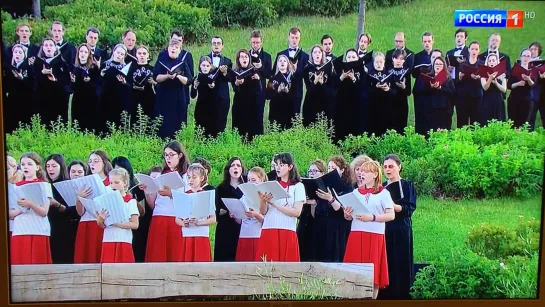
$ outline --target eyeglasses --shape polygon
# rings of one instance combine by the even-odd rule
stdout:
[[[402,43],[405,41],[403,40],[395,40],[396,43]]]
[[[316,174],[321,172],[320,170],[314,169],[310,169],[306,172],[309,174]]]
[[[179,154],[173,153],[165,153],[164,156],[165,159],[172,158],[178,155]]]

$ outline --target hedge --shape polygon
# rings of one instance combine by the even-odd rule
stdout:
[[[324,118],[309,128],[304,128],[299,117],[291,130],[279,131],[274,127],[269,127],[267,134],[255,138],[252,142],[248,142],[235,131],[228,130],[215,139],[207,139],[202,136],[202,131],[191,125],[180,130],[176,138],[183,143],[191,158],[199,156],[208,159],[212,164],[211,185],[217,185],[221,179],[221,171],[230,157],[240,156],[247,167],[260,166],[268,170],[272,154],[288,150],[294,154],[300,174],[304,175],[309,163],[316,159],[325,159],[336,154],[343,154],[348,160],[362,152],[379,161],[388,153],[397,153],[403,161],[402,176],[413,181],[419,193],[438,197],[461,198],[527,197],[535,195],[542,190],[543,170],[543,160],[545,149],[545,131],[542,127],[533,132],[513,129],[510,123],[492,121],[487,127],[474,126],[450,131],[432,132],[428,139],[415,133],[413,127],[408,127],[403,136],[391,131],[382,137],[364,135],[350,138],[336,146],[331,140],[335,130]],[[7,137],[7,149],[16,156],[26,151],[35,151],[43,156],[56,152],[64,154],[67,160],[78,159],[86,161],[89,152],[96,149],[105,149],[112,157],[123,155],[128,157],[137,171],[143,172],[162,161],[161,151],[166,141],[154,136],[160,122],[152,123],[143,115],[136,123],[111,128],[113,132],[103,138],[79,130],[77,126],[69,128],[59,121],[50,130],[39,123],[39,118],[35,117],[31,126],[22,127]]]

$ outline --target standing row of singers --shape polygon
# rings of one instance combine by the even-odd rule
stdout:
[[[72,94],[72,118],[78,120],[80,128],[107,132],[107,122],[120,123],[122,111],[127,111],[135,120],[138,104],[149,117],[163,116],[160,137],[173,137],[187,120],[188,106],[191,98],[196,98],[195,122],[208,135],[216,136],[225,129],[229,111],[232,105],[232,126],[250,139],[263,133],[265,101],[270,100],[268,120],[286,128],[290,127],[295,116],[301,113],[304,125],[308,126],[322,114],[334,122],[336,140],[366,132],[382,136],[389,128],[402,133],[407,124],[409,114],[408,97],[414,94],[415,128],[417,133],[425,134],[431,129],[450,129],[455,108],[458,127],[478,122],[484,125],[490,120],[513,120],[516,127],[528,122],[533,127],[537,111],[543,112],[545,67],[540,57],[542,49],[540,42],[534,42],[520,52],[520,57],[512,67],[510,57],[500,51],[500,34],[491,34],[486,51],[476,40],[467,44],[468,32],[460,28],[455,34],[456,48],[445,53],[433,47],[435,38],[428,31],[421,36],[423,50],[415,53],[405,47],[405,34],[395,34],[395,48],[385,54],[369,49],[372,42],[370,34],[359,35],[358,48],[348,50],[340,57],[332,55],[333,37],[324,34],[320,45],[313,46],[308,54],[300,48],[301,31],[297,28],[289,29],[289,48],[277,53],[274,63],[270,54],[264,51],[262,32],[255,30],[250,35],[251,49],[240,49],[232,60],[223,54],[224,42],[218,35],[211,38],[211,53],[199,58],[195,74],[192,54],[183,49],[183,34],[179,31],[171,31],[168,48],[160,52],[154,67],[149,64],[150,56],[148,47],[136,45],[136,33],[132,30],[124,31],[121,43],[113,47],[109,54],[97,47],[99,30],[92,27],[87,30],[86,42],[76,47],[64,40],[64,26],[59,21],[51,25],[51,38],[44,39],[40,47],[29,45],[30,25],[22,24],[17,28],[18,41],[11,48],[5,68],[5,113],[14,114],[7,119],[6,129],[10,132],[17,127],[19,121],[27,121],[33,113],[39,113],[44,122],[48,123],[60,116],[67,119],[69,98]],[[506,114],[505,101],[507,90],[510,92]],[[230,85],[234,93],[232,104],[230,98]]]
[[[217,223],[214,248],[214,261],[302,261],[375,263],[375,298],[379,288],[397,289],[388,295],[408,295],[413,276],[412,267],[412,234],[411,217],[416,207],[416,194],[412,182],[400,178],[401,162],[395,155],[386,156],[382,165],[366,156],[358,156],[350,164],[341,156],[330,157],[326,168],[323,161],[314,160],[308,170],[309,178],[300,177],[292,155],[288,153],[280,153],[273,157],[274,170],[267,174],[261,167],[255,167],[247,171],[241,159],[237,157],[231,158],[223,170],[223,181],[215,188],[208,184],[209,165],[205,159],[198,158],[191,164],[182,145],[174,140],[163,148],[163,166],[153,167],[149,174],[153,179],[170,174],[179,174],[186,185],[182,188],[171,188],[166,185],[151,193],[143,183],[136,184],[131,164],[125,157],[118,157],[111,161],[104,151],[92,151],[88,163],[73,160],[67,167],[61,154],[50,155],[44,162],[35,152],[22,154],[19,166],[14,158],[8,156],[8,179],[13,188],[44,184],[52,184],[52,191],[37,199],[35,195],[18,194],[9,201],[10,233],[10,264],[166,262],[200,262],[213,261],[208,227]],[[121,193],[127,216],[121,223],[106,224],[109,213],[103,209],[89,212],[82,201],[97,193],[89,185],[73,191],[79,196],[74,206],[69,205],[55,184],[68,180],[76,180],[85,176],[96,176],[99,183]],[[180,218],[175,211],[175,201],[178,196],[215,190],[215,210],[204,218]],[[261,190],[254,195],[242,192],[245,181],[260,186],[266,183],[276,185],[287,197],[273,198],[274,188]],[[254,208],[246,210],[243,217],[235,216],[225,199],[239,200],[246,205],[255,201]],[[312,188],[319,181],[326,187]],[[389,180],[383,181],[383,172]]]

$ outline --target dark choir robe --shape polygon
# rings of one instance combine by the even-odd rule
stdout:
[[[264,104],[261,103],[262,93],[264,89],[262,86],[261,80],[252,79],[253,73],[244,78],[244,83],[235,86],[236,75],[232,73],[232,85],[234,93],[232,112],[232,127],[237,128],[240,135],[243,136],[247,135],[249,142],[256,136],[264,133],[263,120],[264,108]],[[242,69],[241,72],[245,70],[247,69]]]
[[[75,206],[71,207],[67,206],[64,200],[52,184],[53,198],[62,205],[66,207],[64,212],[59,211],[59,209],[52,206],[49,208],[48,217],[51,229],[50,240],[51,255],[53,264],[70,264],[74,263],[75,241],[80,218]],[[52,183],[59,182],[58,180]]]
[[[188,66],[191,76],[195,76],[194,67],[194,62],[192,54],[188,51],[186,50],[182,50],[179,55],[178,58],[179,60],[184,62]],[[158,58],[158,61],[168,60],[170,58],[167,49],[163,49],[159,54],[157,60]],[[190,102],[191,84],[186,84],[188,85],[184,86],[185,94],[187,103],[189,104]]]
[[[530,116],[533,108],[532,87],[525,80],[525,85],[520,87],[512,88],[512,85],[522,80],[512,75],[508,80],[507,85],[507,89],[511,90],[510,94],[507,101],[507,112],[508,118],[512,120],[515,127],[520,127],[526,123],[530,121]],[[535,76],[531,79],[536,82]],[[534,87],[538,84],[534,83]]]
[[[184,92],[184,83],[183,85],[177,77],[173,79],[168,79],[163,82],[158,83],[155,87],[156,94],[155,105],[155,115],[157,116],[161,115],[163,118],[163,122],[159,132],[160,137],[164,138],[169,137],[174,137],[176,132],[180,130],[183,124],[187,123],[188,102],[186,100],[186,96]],[[168,67],[172,67],[180,63],[178,59],[169,59],[168,61],[156,62],[153,73],[154,80],[157,81],[157,76],[160,75],[168,74],[167,69],[160,63],[162,63]],[[192,77],[186,64],[182,64],[182,75],[188,78],[188,83],[192,83]]]
[[[417,83],[419,78],[422,73],[429,73],[429,70],[431,70],[431,52],[427,53],[424,49],[422,51],[414,55],[414,65],[411,71],[411,74],[414,79],[413,96],[414,111],[415,121],[415,132],[419,134],[426,135],[428,131],[426,127],[425,116],[426,110],[428,106],[426,102],[426,98],[422,96],[420,92],[415,91]]]
[[[446,56],[445,60],[447,61],[448,66],[457,67],[453,65],[457,65],[454,63],[450,63],[449,55],[450,56],[463,56],[465,59],[466,61],[469,57],[469,48],[466,46],[464,46],[460,48],[456,47],[446,52]],[[455,71],[458,72],[459,70]]]
[[[9,55],[8,54],[8,49],[6,45],[2,39],[2,51],[1,49],[2,55],[2,63],[1,63],[3,68],[2,71],[2,77],[5,78],[5,67],[10,64],[10,60],[7,59],[12,57]],[[5,88],[2,92],[2,100],[5,101],[7,101],[6,100],[7,94],[6,96],[7,91]]]
[[[324,78],[324,83],[314,83],[316,76],[321,73],[318,69],[319,65],[309,62],[303,71],[303,76],[306,88],[307,89],[303,106],[303,123],[305,127],[316,121],[319,114],[322,113],[326,116],[328,121],[334,118],[334,108],[335,86],[337,76],[334,72],[333,62],[323,68]]]
[[[542,127],[545,127],[545,80],[538,75],[537,75],[536,83],[533,87],[532,93],[533,103],[533,109],[530,118],[530,128],[532,132],[535,128],[536,120],[538,110],[540,113],[542,123]]]
[[[128,113],[131,108],[131,99],[132,93],[131,89],[130,78],[124,76],[121,71],[125,67],[126,63],[120,63],[109,60],[105,62],[101,72],[102,77],[102,81],[99,106],[102,119],[98,127],[98,131],[105,133],[108,132],[107,122],[115,123],[118,127],[121,123],[121,113],[126,110]],[[125,84],[118,80],[117,76],[123,76],[126,82]]]
[[[343,140],[350,135],[356,136],[360,136],[366,131],[368,122],[368,109],[365,91],[367,77],[363,66],[360,66],[353,71],[356,79],[354,83],[349,77],[342,81],[338,80],[338,89],[336,98],[336,102],[334,118],[335,126],[335,142]],[[338,79],[343,74],[341,69],[338,73]]]
[[[73,68],[77,54],[76,48],[73,44],[68,42],[65,40],[61,41],[63,42],[57,43],[57,47],[62,57],[66,63],[67,63],[70,70]]]
[[[227,123],[227,119],[229,111],[230,106],[230,102],[229,85],[230,81],[229,74],[224,75],[220,70],[215,80],[215,86],[217,89],[216,93],[217,97],[217,103],[214,109],[209,111],[209,116],[215,117],[215,125],[214,129],[209,133],[214,137],[225,130]],[[232,68],[232,63],[230,59],[221,54],[216,56],[220,58],[218,68],[224,65],[228,67],[228,68]],[[211,53],[207,55],[212,59],[214,63],[214,55]]]
[[[104,63],[109,59],[107,50],[103,49],[105,50],[99,48],[95,46],[91,51],[93,55],[94,59],[94,60],[98,62],[100,66],[100,68],[103,68]]]
[[[504,93],[499,90],[495,84],[491,83],[487,91],[483,89],[483,96],[481,104],[481,108],[479,117],[479,121],[481,126],[487,125],[489,121],[494,119],[500,121],[506,121]]]
[[[467,125],[471,125],[479,121],[480,117],[480,112],[482,103],[483,91],[481,83],[481,78],[477,79],[473,79],[470,75],[465,75],[460,81],[459,74],[460,70],[456,69],[456,78],[455,85],[456,89],[455,102],[457,118],[457,127],[460,128]],[[472,64],[468,57],[464,64],[476,67],[479,65],[484,65],[484,62],[478,60]]]
[[[243,195],[239,188],[235,188],[229,184],[220,184],[216,189],[215,198],[217,226],[216,228],[214,246],[214,262],[234,262],[235,260],[237,248],[241,225],[237,223],[235,219],[229,216],[229,211],[221,199],[222,198],[233,198],[240,199]],[[227,211],[223,214],[220,213],[221,209]]]
[[[135,47],[134,46],[132,50],[127,50],[127,54],[125,58],[125,64],[133,63],[133,65],[136,65],[138,61],[136,57],[136,54],[137,48]]]
[[[132,86],[132,100],[130,112],[131,118],[131,122],[135,122],[138,120],[137,115],[138,105],[141,105],[143,111],[150,119],[154,118],[155,91],[154,86],[148,82],[149,79],[153,79],[153,67],[149,64],[143,64],[133,63],[129,70],[128,77]]]
[[[94,64],[91,68],[76,66],[71,70],[76,80],[72,80],[72,87],[73,91],[71,111],[72,113],[72,120],[77,120],[79,128],[83,131],[87,129],[91,131],[94,129],[100,129],[99,125],[100,123],[98,113],[99,115],[99,98],[98,93],[101,80],[100,71]],[[89,78],[87,82],[85,77]]]
[[[19,42],[17,43],[23,45],[26,49],[26,56],[28,59],[32,58],[36,58],[39,52],[40,48],[38,45],[30,44],[32,43],[24,44]],[[9,53],[10,55],[12,50],[10,49],[14,46],[12,45],[10,48]]]
[[[326,200],[318,199],[315,213],[313,229],[314,255],[314,261],[321,262],[343,262],[347,242],[351,227],[351,221],[347,221],[344,217],[344,212],[342,207],[336,211],[331,207]],[[335,191],[339,196],[350,193],[354,190],[354,186],[350,183],[345,183],[344,187],[342,191]]]
[[[292,109],[293,116],[300,113],[302,104],[303,96],[303,78],[295,78],[291,86],[293,92],[294,98]],[[299,50],[301,51],[296,51],[296,55],[295,59],[296,63],[296,75],[301,76],[303,75],[303,69],[309,61],[309,56],[305,51]],[[273,65],[273,70],[277,69],[278,56],[283,55],[287,56],[289,59],[289,54],[290,48],[282,51],[277,54],[275,61]]]
[[[411,84],[410,69],[406,68],[393,68],[388,71],[393,74],[391,83],[391,87],[394,89],[389,109],[384,112],[389,115],[382,118],[387,122],[387,128],[395,130],[398,134],[403,134],[408,124],[408,119],[409,109],[408,98],[411,94]],[[397,81],[400,83],[404,81],[405,88],[402,88],[397,85]]]
[[[393,73],[387,72],[384,70],[378,71],[373,68],[368,71],[367,80],[368,110],[368,132],[377,136],[381,136],[386,133],[387,129],[392,129],[391,123],[385,119],[385,111],[393,109],[392,107],[393,99],[395,95],[395,89],[392,85],[392,79]],[[386,91],[377,87],[378,84],[387,84],[390,90]]]
[[[28,59],[24,59],[20,64],[13,63],[3,65],[4,75],[3,82],[3,91],[6,95],[3,101],[4,129],[5,133],[10,133],[19,127],[19,122],[29,123],[34,112],[33,107],[34,75],[33,67],[28,65]],[[21,73],[23,78],[22,80],[14,76],[14,71]]]
[[[435,130],[440,129],[450,129],[451,127],[452,115],[450,111],[451,109],[451,103],[455,93],[455,88],[454,83],[450,78],[442,85],[440,89],[432,88],[429,83],[424,82],[422,78],[419,78],[416,82],[413,92],[416,95],[418,95],[423,108],[420,115],[422,134],[426,135],[431,129]]]
[[[4,41],[2,39],[2,64],[10,62],[6,60],[11,56],[9,54],[12,52],[9,52],[7,47]]]
[[[402,178],[399,182],[391,183],[388,189],[399,189],[400,182],[403,194],[401,199],[394,200],[394,203],[402,207],[401,212],[395,212],[395,219],[385,223],[385,234],[389,279],[389,286],[385,289],[379,291],[378,299],[405,299],[403,300],[411,299],[410,290],[413,284],[414,275],[413,264],[413,247],[412,218],[413,213],[416,209],[416,191],[413,183]]]
[[[512,68],[510,58],[508,55],[497,50],[495,53],[499,55],[499,59],[500,61],[504,59],[505,59],[506,63],[506,70],[505,74],[508,81],[509,80],[511,75],[511,70]],[[479,55],[479,60],[486,62],[486,59],[489,53],[493,52],[491,51],[487,49],[487,50]],[[504,101],[507,97],[507,93],[502,93],[502,94]]]
[[[263,66],[256,70],[258,74],[259,74],[263,90],[261,91],[259,99],[259,104],[260,104],[259,108],[264,110],[265,108],[266,99],[268,99],[268,94],[267,87],[268,81],[273,75],[272,62],[271,55],[263,50],[262,47],[256,54],[257,58],[253,58],[254,51],[250,51],[252,56],[251,58],[253,63],[259,59],[262,65]],[[262,116],[256,119],[256,125],[260,127],[264,127],[264,114]]]
[[[453,49],[447,51],[445,55],[445,59],[448,67],[452,67],[452,70],[449,70],[451,78],[454,80],[455,85],[458,86],[458,82],[459,64],[457,69],[456,66],[458,65],[455,63],[450,63],[449,56],[463,56],[466,61],[469,57],[469,48],[465,45],[462,47],[456,47]],[[456,106],[457,120],[461,120],[467,123],[470,121],[469,116],[471,116],[467,114],[467,108],[465,102],[461,102],[462,104],[461,108],[462,113],[462,118],[457,115],[459,114],[457,103],[460,98],[455,95],[451,104],[451,114],[454,114],[454,109]],[[477,116],[472,122],[474,123],[477,118]],[[458,127],[462,127],[459,124]]]
[[[217,87],[212,77],[215,74],[215,70],[213,73],[205,74],[199,73],[197,77],[198,85],[196,89],[194,85],[191,86],[191,98],[197,98],[194,113],[195,125],[201,127],[204,131],[204,135],[207,136],[215,134],[216,128],[216,120],[217,116],[210,116],[215,114],[218,103]],[[211,84],[215,84],[213,88],[209,88]],[[222,72],[218,72],[219,75]]]
[[[65,123],[66,122],[68,113],[69,95],[67,88],[70,88],[70,80],[68,64],[59,55],[48,64],[42,58],[36,58],[34,65],[35,89],[34,93],[36,110],[40,115],[41,122],[49,126],[52,121],[56,121],[59,115]],[[54,81],[49,80],[48,76],[42,73],[44,66],[52,68],[52,72],[56,80]]]
[[[149,227],[153,213],[153,212],[146,203],[144,191],[137,188],[131,190],[132,197],[139,203],[143,203],[144,207],[144,214],[139,216],[139,225],[136,230],[132,230],[133,236],[133,240],[132,245],[135,262],[141,263],[145,262],[145,253],[147,244],[147,240],[149,229]],[[134,180],[129,184],[134,187],[135,183]]]
[[[415,60],[415,53],[407,48],[402,49],[406,52],[406,56],[403,68],[407,69],[412,70]],[[394,53],[396,49],[392,49],[386,52],[385,65],[386,69],[390,69],[393,68],[393,53]]]
[[[269,122],[271,125],[274,121],[282,129],[288,129],[292,127],[292,120],[296,115],[295,108],[294,106],[298,104],[297,91],[293,84],[298,80],[302,80],[302,75],[297,73],[298,72],[285,74],[278,72],[274,77],[269,80],[268,90],[270,99],[269,108]],[[288,92],[279,92],[278,89],[281,84],[289,88]]]

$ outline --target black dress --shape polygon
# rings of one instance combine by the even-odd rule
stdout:
[[[513,75],[508,79],[507,87],[511,92],[508,98],[507,103],[507,110],[508,118],[512,120],[515,128],[521,127],[521,126],[530,121],[530,118],[533,107],[532,88],[525,80],[524,86],[520,86],[512,89],[512,85],[522,80]]]
[[[474,79],[470,76],[466,76],[461,80],[459,80],[458,71],[456,69],[456,80],[455,84],[456,88],[456,98],[455,102],[457,118],[457,127],[460,128],[469,124],[473,125],[474,123],[479,122],[483,95],[483,89],[481,83],[481,78],[477,79]],[[465,65],[476,67],[485,63],[479,60],[472,64],[471,64],[467,58]]]
[[[373,68],[371,68],[368,73],[367,83],[368,111],[368,126],[367,130],[370,134],[374,134],[377,136],[381,136],[386,133],[387,129],[392,129],[393,127],[389,125],[389,121],[386,120],[384,115],[386,111],[392,109],[392,105],[395,94],[395,87],[392,87],[392,80],[393,73],[384,71],[378,71]],[[377,84],[385,85],[383,84],[389,85],[389,90],[385,92],[382,88],[377,88]]]
[[[392,68],[389,72],[393,73],[393,79],[391,86],[394,90],[391,100],[390,108],[386,111],[389,116],[388,117],[383,117],[387,122],[387,128],[395,130],[398,134],[403,134],[408,124],[409,107],[408,102],[408,98],[411,94],[411,82],[410,69],[406,68]],[[404,81],[405,88],[404,89],[398,86],[396,82],[402,83],[400,81]]]
[[[403,191],[402,198],[394,201],[394,203],[402,207],[401,212],[396,212],[394,220],[385,223],[385,234],[389,279],[389,285],[386,289],[379,291],[379,299],[411,299],[410,290],[412,286],[414,277],[413,264],[413,250],[412,215],[416,208],[416,191],[413,183],[402,178],[399,182],[391,183],[388,189],[399,189],[399,183]]]
[[[351,227],[351,221],[347,221],[344,217],[344,212],[341,206],[336,212],[326,200],[318,199],[315,213],[313,234],[314,238],[315,261],[320,262],[343,262],[347,242]],[[350,183],[346,183],[342,191],[336,191],[338,196],[350,193],[354,190],[354,186]]]
[[[363,66],[362,66],[355,70],[355,83],[350,78],[346,78],[342,81],[339,80],[336,102],[335,113],[335,141],[344,140],[348,135],[358,136],[362,135],[365,131],[367,127],[367,121],[368,111],[365,91],[366,75]],[[339,76],[343,73],[340,71]]]
[[[506,121],[504,93],[499,90],[496,85],[491,83],[487,91],[483,89],[483,97],[480,112],[480,123],[482,126],[486,125],[489,121],[494,119],[500,121]]]
[[[136,64],[131,65],[128,76],[133,87],[132,92],[132,100],[130,112],[131,118],[131,122],[135,122],[138,120],[137,115],[138,105],[142,106],[143,113],[151,119],[155,117],[154,113],[155,93],[153,85],[148,82],[149,78],[153,78],[153,67],[148,64]]]
[[[219,104],[216,84],[212,77],[214,74],[204,74],[200,73],[197,77],[198,85],[196,89],[192,84],[191,89],[191,98],[197,98],[194,113],[195,125],[201,127],[204,131],[204,136],[215,135],[216,133],[216,116],[214,116],[217,111],[217,105]],[[214,87],[210,89],[210,87],[214,82]]]
[[[423,121],[420,125],[426,135],[431,130],[445,129],[449,130],[451,127],[451,123],[452,115],[450,111],[452,102],[455,92],[454,84],[452,80],[448,80],[442,85],[440,89],[432,88],[428,82],[427,85],[423,78],[419,78],[416,82],[413,92],[419,95],[421,101],[426,107],[421,112],[421,116],[419,120]]]
[[[235,85],[236,75],[232,75],[232,85],[234,93],[232,112],[232,127],[238,129],[238,133],[242,136],[247,135],[249,141],[253,140],[255,136],[263,134],[264,130],[262,118],[263,118],[264,106],[261,102],[263,88],[261,80],[252,79],[253,73],[244,78],[244,82],[240,85]]]
[[[292,127],[292,118],[297,115],[296,109],[299,102],[296,96],[296,91],[291,87],[300,77],[300,75],[296,73],[283,73],[279,72],[271,78],[268,87],[270,100],[269,107],[269,122],[271,125],[274,121],[282,129],[288,129]],[[281,84],[289,88],[288,92],[278,92],[278,89]]]
[[[131,90],[130,79],[125,76],[125,84],[118,80],[118,76],[124,76],[121,70],[125,67],[125,63],[118,63],[108,59],[104,64],[101,74],[103,76],[102,85],[100,96],[100,105],[99,103],[100,113],[103,118],[98,128],[98,130],[105,133],[108,132],[107,122],[115,123],[118,127],[121,123],[121,112],[130,110],[131,98],[132,93]]]
[[[79,126],[82,131],[87,130],[91,131],[98,128],[98,125],[100,121],[99,115],[99,99],[98,94],[100,83],[100,73],[96,66],[91,67],[90,69],[74,66],[72,72],[75,78],[72,84],[73,93],[71,111],[72,117],[72,121],[77,120]],[[89,77],[89,81],[85,81],[85,77]]]
[[[300,258],[300,262],[305,262],[314,261],[315,257],[315,239],[313,235],[314,231],[314,218],[311,213],[311,205],[304,203],[302,209],[297,226],[296,231],[298,239]]]
[[[239,188],[235,188],[230,185],[221,184],[216,189],[215,197],[217,225],[215,234],[214,249],[214,262],[235,262],[237,248],[241,225],[236,222],[237,221],[229,216],[229,211],[221,199],[222,198],[233,198],[240,199],[243,195]],[[220,209],[227,211],[224,215],[220,215]]]
[[[50,207],[48,213],[48,217],[51,229],[50,240],[50,245],[52,260],[52,264],[70,264],[74,263],[75,241],[80,218],[75,206],[71,207],[67,206],[64,200],[53,185],[52,186],[53,198],[62,205],[66,207],[65,212],[60,212],[58,208]],[[59,182],[60,181],[56,181],[52,183]]]
[[[143,202],[145,207],[145,211],[144,215],[139,216],[139,225],[136,230],[132,230],[133,236],[133,253],[135,258],[135,262],[141,263],[145,262],[145,253],[147,244],[147,240],[149,229],[149,227],[153,213],[153,212],[146,203],[144,191],[137,188],[134,188],[131,192],[132,196],[138,203]],[[134,182],[130,184],[133,186]]]
[[[33,114],[33,100],[34,80],[32,67],[28,65],[28,60],[26,59],[18,65],[14,64],[4,66],[4,86],[3,90],[6,95],[3,105],[4,125],[5,133],[10,133],[19,127],[19,122],[29,123]],[[22,74],[23,78],[22,80],[15,77],[13,71],[16,71]]]
[[[303,123],[305,127],[308,127],[311,123],[316,121],[318,114],[322,113],[326,116],[328,121],[333,119],[335,90],[334,87],[336,75],[334,74],[333,65],[329,64],[323,68],[324,80],[324,84],[318,83],[314,84],[315,76],[321,73],[318,69],[318,66],[310,62],[303,70],[303,77],[307,89],[303,105]]]
[[[68,115],[69,92],[70,82],[69,69],[67,63],[62,60],[61,56],[56,56],[49,64],[41,58],[36,58],[34,65],[35,89],[35,106],[41,117],[41,122],[49,126],[52,121],[56,121],[60,115],[62,119],[65,123]],[[51,66],[55,81],[51,81],[48,77],[42,73],[44,66]]]

